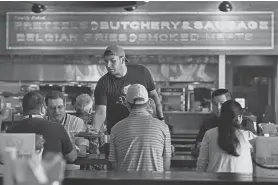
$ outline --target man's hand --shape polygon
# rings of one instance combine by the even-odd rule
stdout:
[[[196,158],[198,158],[200,150],[200,145],[201,147],[200,143],[196,143],[198,144],[194,144],[191,149],[191,155]]]

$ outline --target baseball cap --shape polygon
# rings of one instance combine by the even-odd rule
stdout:
[[[144,104],[148,102],[148,93],[146,89],[143,85],[139,84],[134,84],[130,86],[127,91],[126,99],[129,103],[136,104]]]
[[[106,51],[109,51],[114,55],[118,56],[123,57],[125,58],[125,62],[129,62],[125,56],[125,52],[124,49],[117,45],[109,45],[105,50],[104,55]]]

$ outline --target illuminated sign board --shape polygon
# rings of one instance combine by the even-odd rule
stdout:
[[[110,44],[118,44],[126,49],[143,50],[186,50],[195,49],[224,50],[233,50],[274,49],[274,12],[234,12],[230,13],[216,12],[51,12],[39,14],[29,13],[11,12],[7,14],[7,32],[6,49],[44,49],[55,50],[92,49],[103,49]]]

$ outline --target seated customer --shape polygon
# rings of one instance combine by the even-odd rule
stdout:
[[[218,121],[222,104],[228,100],[232,100],[232,96],[230,92],[226,89],[216,89],[212,94],[211,100],[212,102],[212,111],[213,113],[206,118],[205,118],[203,123],[201,126],[194,145],[191,152],[192,156],[197,157],[198,157],[199,153],[200,144],[206,132],[207,131],[218,126]],[[248,130],[256,134],[256,130],[253,122],[250,118],[243,117],[242,125],[245,130]]]
[[[6,107],[4,104],[5,100],[4,102],[4,97],[2,96],[0,96],[0,132],[5,132],[6,130],[5,126],[7,127],[6,125],[4,126],[3,127],[2,122],[6,120],[10,116],[10,112],[9,109],[11,108]]]
[[[256,137],[251,131],[247,131],[242,128],[242,115],[243,111],[241,105],[237,102],[233,100],[228,100],[222,105],[221,112],[219,119],[219,123],[218,127],[211,129],[206,132],[201,144],[200,153],[197,164],[197,171],[210,172],[219,172],[242,173],[252,173],[253,169],[251,155],[252,144],[249,142]]]
[[[82,94],[78,96],[77,96],[75,104],[76,116],[82,119],[86,125],[90,124],[91,126],[92,122],[92,115],[93,99],[87,94]]]
[[[139,84],[133,84],[128,88],[126,97],[127,101],[127,105],[130,112],[129,116],[117,123],[112,128],[110,139],[109,161],[111,161],[113,168],[120,171],[162,171],[170,169],[171,149],[171,140],[168,126],[163,122],[151,116],[147,111],[148,93],[145,87]]]
[[[75,135],[79,133],[80,132],[85,132],[87,129],[86,125],[85,125],[83,120],[73,115],[67,114],[66,111],[66,99],[63,93],[58,91],[52,91],[51,93],[47,94],[45,99],[47,107],[47,113],[49,120],[62,125],[66,130],[73,144],[75,144]]]
[[[91,131],[92,125],[92,116],[93,99],[87,94],[80,94],[82,95],[77,96],[75,104],[76,114],[76,116],[82,119],[88,128],[87,131]],[[93,154],[99,154],[99,140],[101,139],[97,138],[92,138],[90,141],[90,153]]]
[[[44,140],[43,155],[44,157],[47,152],[61,153],[68,162],[72,162],[76,160],[77,156],[77,152],[73,146],[67,133],[63,126],[45,119],[44,118],[46,114],[46,109],[45,105],[44,98],[39,92],[29,92],[23,97],[23,101],[22,103],[24,116],[23,120],[20,121],[7,130],[7,133],[34,133],[42,136]]]

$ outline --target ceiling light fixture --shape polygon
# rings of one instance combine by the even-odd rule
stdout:
[[[232,11],[232,4],[228,1],[224,1],[220,3],[218,9],[223,12],[228,12]]]
[[[36,13],[40,13],[46,10],[46,7],[44,5],[40,4],[33,4],[32,9],[31,7],[32,12]]]

